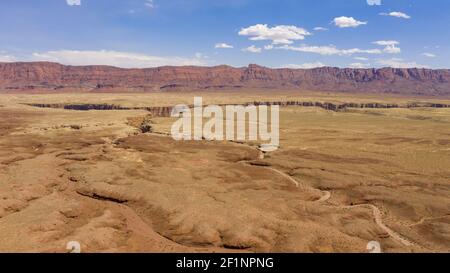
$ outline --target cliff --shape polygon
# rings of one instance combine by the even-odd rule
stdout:
[[[409,69],[384,68],[378,69],[344,69],[329,67],[310,69],[272,69],[256,65],[240,68],[236,68],[228,66],[204,67],[185,66],[181,67],[164,67],[141,69],[127,69],[105,66],[67,66],[55,63],[41,62],[31,63],[0,63],[0,90],[7,91],[37,90],[84,91],[96,91],[127,92],[171,90],[206,89],[243,89],[247,88],[282,89],[294,89],[316,91],[337,91],[391,93],[421,95],[450,95],[450,70],[437,70],[413,68]]]
[[[298,101],[255,101],[241,104],[245,106],[252,105],[268,105],[266,106],[277,105],[281,107],[317,107],[332,111],[345,111],[351,108],[372,109],[403,108],[450,108],[450,104],[434,103],[417,103],[397,104],[375,103],[354,103],[350,102],[338,104],[334,103],[326,102]],[[149,111],[152,117],[170,117],[174,107],[170,106],[139,107],[127,107],[111,104],[39,104],[23,104],[25,105],[42,108],[57,108],[69,110],[85,111],[94,110],[144,110]],[[188,107],[194,107],[192,104]],[[220,106],[227,106],[225,105],[219,105]]]

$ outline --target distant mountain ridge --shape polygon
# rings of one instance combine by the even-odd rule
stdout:
[[[216,89],[293,89],[315,91],[336,91],[390,93],[418,95],[450,95],[450,70],[446,69],[437,70],[412,68],[408,69],[387,68],[375,69],[358,69],[325,67],[310,69],[291,69],[285,68],[273,69],[252,64],[247,67],[237,68],[223,65],[212,67],[183,66],[179,67],[167,66],[163,67],[139,69],[127,69],[108,66],[69,66],[47,62],[18,62],[16,63],[0,63],[0,91],[25,91],[29,90],[81,92],[95,91],[126,92],[169,90]]]

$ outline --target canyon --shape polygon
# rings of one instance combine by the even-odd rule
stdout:
[[[278,96],[265,97],[258,93],[254,96],[205,95],[205,104],[244,104],[260,96],[260,103],[280,104],[280,150],[262,154],[257,149],[259,143],[216,141],[175,141],[167,134],[174,119],[165,117],[170,105],[191,101],[192,94],[181,93],[133,95],[101,94],[49,94],[45,95],[3,94],[0,98],[0,205],[1,252],[65,252],[67,242],[80,242],[82,252],[366,252],[367,242],[378,241],[384,252],[446,252],[449,245],[449,155],[449,107],[406,107],[436,102],[358,97],[324,98],[318,97],[304,98],[307,108],[291,93],[288,101]],[[351,102],[368,108],[348,108],[337,111],[314,105],[323,100],[339,106]],[[438,101],[443,106],[450,102]]]
[[[371,109],[381,109],[404,108],[408,109],[413,108],[450,108],[450,104],[442,103],[433,103],[429,102],[423,103],[394,104],[384,103],[333,103],[327,102],[295,101],[266,101],[262,102],[256,101],[240,104],[245,106],[252,105],[258,106],[259,105],[277,105],[283,107],[293,106],[302,107],[316,107],[333,111],[345,111],[350,108]],[[98,110],[145,110],[151,113],[151,117],[170,117],[174,107],[168,106],[138,107],[124,107],[119,105],[109,104],[57,104],[35,103],[30,103],[25,105],[43,108],[50,108],[81,111]],[[226,104],[220,104],[218,106],[226,107]],[[193,105],[189,105],[190,109],[194,107]]]
[[[206,93],[168,92],[137,94],[86,93],[68,94],[1,94],[0,99],[0,224],[1,237],[0,252],[66,252],[68,242],[79,242],[82,252],[365,252],[370,241],[379,242],[383,252],[447,252],[449,245],[449,207],[450,117],[448,100],[372,97],[355,94],[334,96],[326,94],[275,93],[259,91],[236,96],[232,93],[212,91]],[[168,117],[172,105],[192,103],[193,95],[202,95],[206,104],[226,105],[269,104],[280,105],[280,146],[278,150],[264,153],[258,151],[259,141],[175,141],[168,135],[174,120]]]
[[[0,63],[0,210],[1,252],[66,252],[68,242],[78,241],[83,252],[366,252],[368,242],[379,242],[384,252],[446,252],[450,244],[449,197],[450,127],[449,72],[445,70],[410,69],[271,69],[253,65],[244,68],[220,67],[166,67],[146,69],[124,69],[102,66],[73,67],[52,63]],[[169,134],[174,119],[170,117],[175,104],[184,104],[192,108],[192,97],[203,97],[204,105],[280,105],[280,148],[276,151],[262,153],[260,141],[174,141]]]

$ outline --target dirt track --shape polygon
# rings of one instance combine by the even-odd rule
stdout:
[[[383,223],[381,210],[377,206],[370,204],[358,204],[360,205],[346,206],[333,206],[333,207],[345,209],[350,209],[360,207],[364,208],[369,207],[372,209],[374,219],[377,225],[388,234],[395,240],[406,246],[411,246],[415,244],[406,239],[388,227]],[[290,176],[283,172],[271,167],[262,167],[272,171],[284,177],[288,180],[293,183],[298,187],[301,186],[299,182]],[[323,195],[320,199],[315,202],[319,203],[326,202],[331,198],[331,191],[322,191]],[[265,154],[261,153],[263,156],[259,158],[264,159],[264,155]],[[303,185],[302,183],[302,188],[307,188]],[[421,219],[422,223],[423,223],[424,219]],[[312,190],[317,190],[316,188]]]
[[[68,241],[77,240],[81,242],[83,252],[146,251],[179,252],[189,251],[324,252],[366,252],[367,241],[380,241],[384,252],[443,251],[447,249],[448,198],[447,159],[448,149],[445,111],[428,111],[388,112],[394,117],[378,114],[334,113],[320,110],[291,108],[283,110],[283,148],[264,157],[258,152],[254,143],[244,144],[217,142],[175,142],[161,130],[153,134],[142,134],[130,125],[130,120],[141,120],[149,113],[136,111],[71,111],[56,109],[41,109],[2,102],[0,153],[0,186],[2,194],[0,204],[1,251],[63,252]],[[428,129],[413,131],[423,135],[411,135],[407,132],[391,130],[408,127],[418,125]],[[153,119],[151,126],[165,126],[165,119]],[[368,119],[378,126],[364,127]],[[386,119],[394,125],[384,130]],[[345,122],[336,127],[334,122],[342,118]],[[352,128],[340,128],[346,124],[354,124]],[[418,118],[425,114],[431,117]]]

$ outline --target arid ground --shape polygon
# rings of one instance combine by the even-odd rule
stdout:
[[[167,134],[174,119],[153,116],[144,110],[81,111],[34,107],[26,104],[40,103],[69,104],[107,103],[126,107],[171,106],[178,103],[192,104],[194,95],[202,96],[205,104],[245,103],[256,101],[300,100],[304,101],[386,103],[430,102],[449,103],[449,100],[429,98],[384,97],[380,95],[345,95],[334,93],[297,93],[272,91],[241,94],[232,92],[124,94],[54,94],[42,95],[0,94],[0,252],[67,252],[66,245],[69,241],[79,241],[83,252],[365,252],[369,241],[379,241],[384,252],[450,252],[450,108],[347,109],[343,111],[331,111],[316,107],[281,106],[280,119],[280,149],[263,155],[257,148],[257,143],[245,143],[205,141],[175,141]],[[144,125],[151,126],[151,132],[142,131]]]

